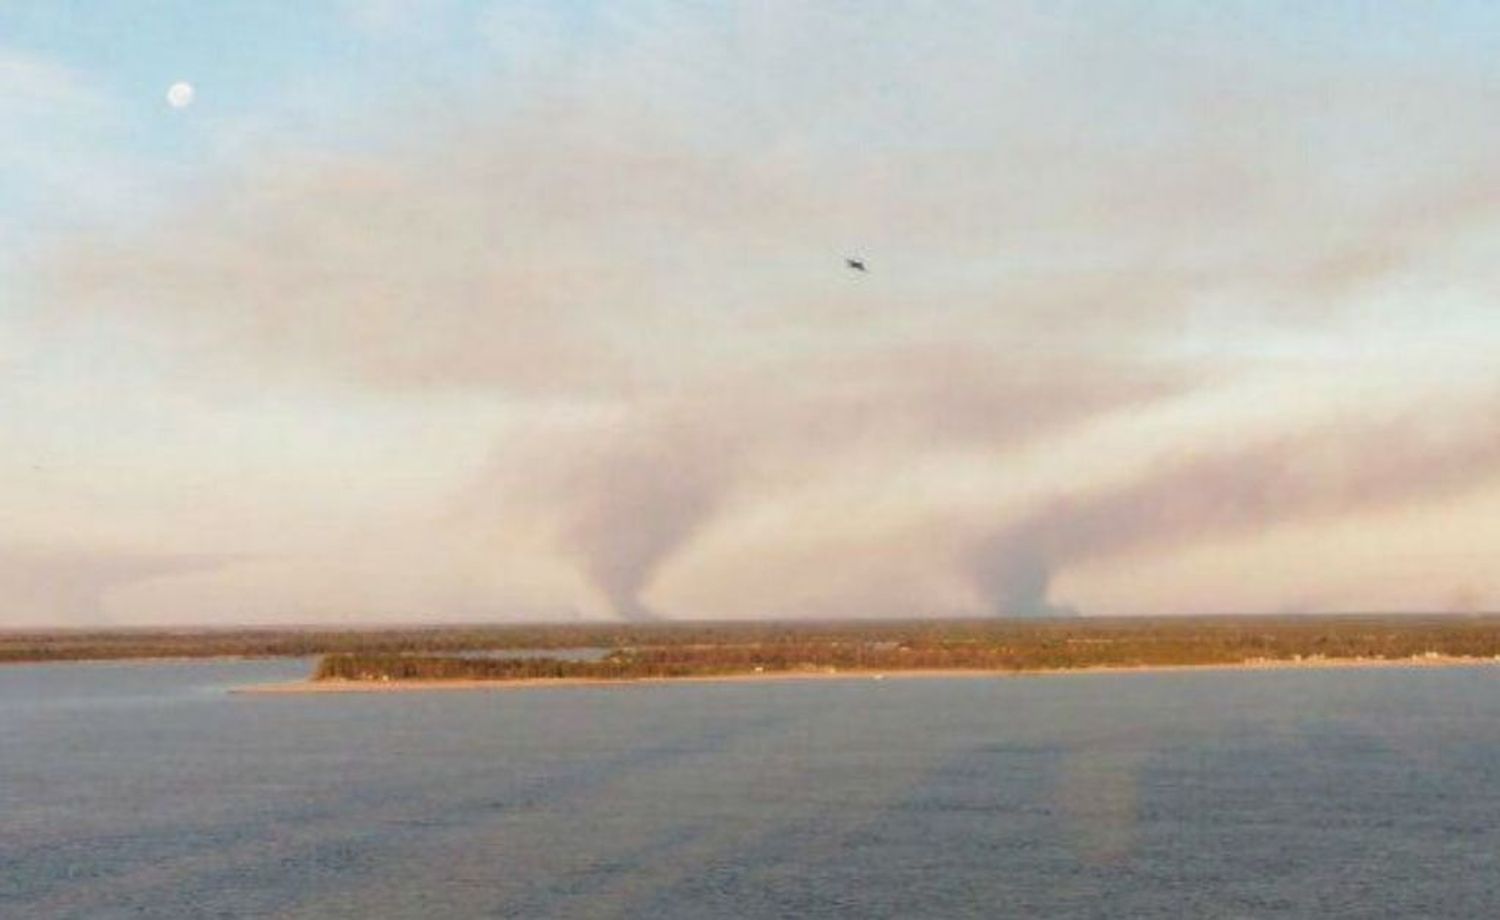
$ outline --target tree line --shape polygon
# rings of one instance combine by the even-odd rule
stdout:
[[[464,657],[427,650],[362,650],[331,653],[320,662],[315,678],[354,680],[603,678],[612,679],[827,670],[882,671],[941,669],[1018,670],[1282,661],[1311,658],[1400,660],[1427,655],[1473,658],[1500,657],[1500,619],[1366,617],[1254,618],[1248,617],[1039,622],[932,621],[902,624],[760,624],[752,628],[659,627],[626,632],[646,642],[617,646],[599,661],[581,661],[544,657]],[[653,641],[667,635],[675,641]]]

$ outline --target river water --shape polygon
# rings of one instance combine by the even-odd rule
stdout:
[[[1046,677],[568,687],[503,691],[309,696],[230,694],[231,687],[301,677],[310,661],[214,662],[0,666],[0,917],[1104,917],[1487,917],[1500,911],[1500,668],[1066,675]]]

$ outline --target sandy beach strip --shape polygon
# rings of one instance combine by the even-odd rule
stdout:
[[[574,687],[613,687],[688,684],[765,683],[838,680],[849,681],[875,681],[909,679],[993,679],[1186,672],[1479,667],[1500,667],[1500,658],[1425,655],[1406,659],[1335,658],[1305,658],[1298,660],[1249,660],[1244,662],[1164,665],[1112,665],[1072,668],[1004,670],[986,669],[826,670],[776,671],[675,677],[406,680],[310,680],[241,686],[232,690],[236,694],[283,695],[459,691],[495,691]]]

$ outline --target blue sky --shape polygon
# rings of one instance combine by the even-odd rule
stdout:
[[[1484,3],[533,3],[481,0],[211,3],[70,1],[0,7],[0,413],[0,502],[10,523],[0,543],[0,624],[638,615],[709,616],[1385,609],[1466,609],[1498,603],[1497,272],[1500,8]],[[166,87],[183,79],[197,88],[190,107],[167,106]],[[841,267],[852,252],[873,266],[857,278]]]
[[[0,9],[0,44],[9,56],[64,71],[75,89],[99,103],[87,117],[29,118],[10,132],[12,143],[46,153],[74,154],[80,145],[127,176],[177,168],[192,173],[214,154],[215,133],[242,121],[264,123],[278,143],[360,144],[370,142],[369,119],[393,103],[425,108],[503,104],[514,89],[536,90],[537,70],[512,68],[538,51],[564,66],[643,42],[638,32],[690,19],[695,39],[709,35],[730,49],[745,9],[733,4],[602,4],[489,0],[386,0],[304,3],[61,0],[11,3]],[[1058,4],[953,4],[936,6],[921,34],[904,34],[920,4],[872,10],[857,4],[824,4],[822,20],[847,20],[829,51],[865,59],[877,82],[860,91],[889,98],[900,118],[922,128],[879,140],[937,145],[1004,141],[1000,121],[926,118],[922,99],[902,98],[903,85],[921,84],[911,71],[949,50],[967,21],[978,23],[967,50],[991,48],[996,67],[1057,51],[1031,44],[1031,30],[1070,46],[1060,77],[1091,85],[1067,102],[1092,120],[1118,109],[1136,117],[1119,129],[1152,134],[1148,112],[1131,109],[1151,99],[1122,91],[1110,68],[1133,66],[1130,56],[1222,60],[1228,70],[1243,69],[1246,83],[1282,81],[1290,93],[1308,82],[1390,68],[1422,77],[1458,75],[1495,89],[1494,42],[1500,38],[1500,13],[1487,3],[1150,3],[1081,2]],[[694,48],[671,49],[705,81],[721,80],[719,104],[742,116],[754,108],[732,58],[694,59]],[[42,202],[22,170],[8,171],[5,199],[14,222],[69,204],[62,195]],[[193,81],[204,105],[178,114],[161,105],[163,88],[179,78]],[[805,56],[773,61],[817,84],[824,62]],[[850,119],[827,118],[825,129],[862,128],[853,141],[869,144],[870,124],[855,114]],[[810,46],[807,36],[788,33],[781,45],[794,53]],[[1027,88],[1044,101],[1053,89],[1044,83]],[[1170,70],[1137,78],[1174,80]],[[1219,90],[1236,92],[1232,72]],[[1026,21],[1026,28],[1006,29],[1007,20]]]

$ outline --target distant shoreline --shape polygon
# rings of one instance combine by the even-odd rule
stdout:
[[[291,661],[320,658],[318,653],[289,655],[253,654],[167,655],[121,656],[116,657],[44,658],[31,658],[7,660],[0,660],[0,669],[14,667],[77,666],[157,665],[179,663],[183,664],[200,663]]]
[[[1489,667],[1500,668],[1500,659],[1493,657],[1425,656],[1397,659],[1359,658],[1307,658],[1195,664],[1125,665],[1005,670],[989,669],[827,670],[757,672],[669,677],[609,678],[577,677],[554,678],[362,680],[326,679],[251,685],[234,688],[231,693],[261,695],[342,694],[445,691],[491,691],[571,687],[685,684],[768,683],[815,681],[875,681],[909,679],[999,679],[1029,677],[1219,671],[1251,671]]]

